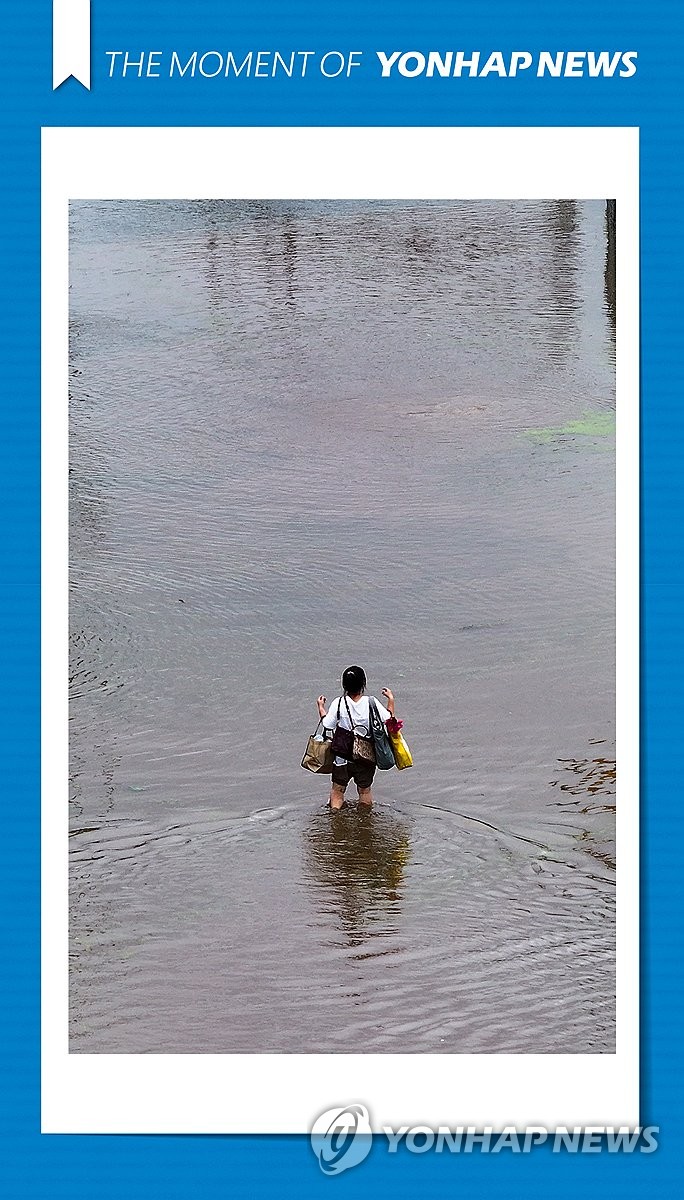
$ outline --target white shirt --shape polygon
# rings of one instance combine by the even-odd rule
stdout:
[[[353,731],[362,736],[369,736],[370,732],[369,715],[369,697],[364,695],[355,701],[348,696],[338,697],[333,700],[326,715],[323,719],[323,729],[334,730],[338,723],[338,705],[339,707],[339,725],[344,729]],[[383,724],[388,721],[392,715],[376,697],[372,697]],[[335,759],[335,766],[341,766],[347,765],[347,760],[338,756]],[[353,719],[350,724],[349,715]]]

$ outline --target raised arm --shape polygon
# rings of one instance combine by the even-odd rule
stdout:
[[[387,708],[391,716],[394,716],[395,712],[395,700],[393,692],[388,688],[383,688],[382,695],[387,699]]]
[[[323,719],[326,715],[326,698],[324,695],[320,695],[316,701],[320,719]]]

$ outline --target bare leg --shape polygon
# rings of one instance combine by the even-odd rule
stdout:
[[[371,788],[364,789],[358,788],[359,805],[371,808],[372,803],[372,792]]]
[[[338,810],[342,808],[344,801],[344,793],[345,789],[339,785],[333,782],[331,786],[331,790],[329,803],[332,810]]]

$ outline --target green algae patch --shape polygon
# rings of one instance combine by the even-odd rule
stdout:
[[[602,439],[614,436],[616,427],[615,416],[614,412],[588,412],[582,414],[581,418],[569,422],[562,426],[526,430],[523,436],[539,445],[549,444],[561,440],[578,437],[592,439]]]

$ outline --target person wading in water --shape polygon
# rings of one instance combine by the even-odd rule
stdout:
[[[346,668],[342,676],[343,695],[334,699],[326,713],[326,697],[322,695],[317,698],[318,711],[325,730],[334,730],[339,725],[343,728],[366,737],[370,735],[369,697],[364,695],[367,682],[365,673],[359,665]],[[336,755],[334,760],[330,798],[330,806],[334,811],[343,807],[346,786],[353,779],[357,787],[359,804],[370,807],[372,800],[371,786],[377,765],[362,758],[351,761]],[[387,708],[373,696],[380,718],[385,724],[394,714],[394,694],[386,687],[382,692],[387,701]]]

